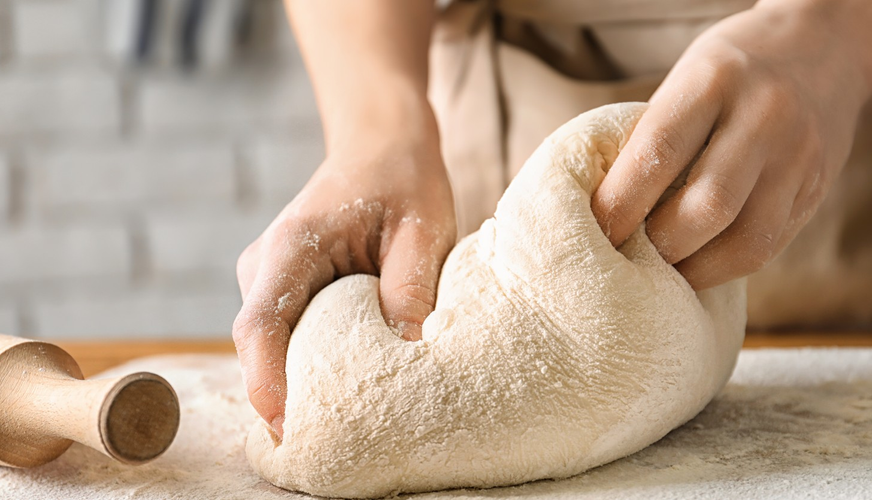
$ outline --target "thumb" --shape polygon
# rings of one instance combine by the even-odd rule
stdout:
[[[435,307],[437,286],[440,270],[450,247],[438,234],[423,229],[421,223],[416,221],[401,225],[389,243],[389,247],[381,261],[380,299],[381,310],[388,326],[397,331],[405,340],[420,340],[422,336],[422,324]]]
[[[287,386],[285,365],[291,332],[313,292],[323,287],[328,276],[332,276],[332,269],[325,271],[325,265],[312,264],[313,258],[298,250],[287,251],[279,245],[280,251],[271,251],[262,263],[233,326],[233,336],[242,369],[243,379],[251,404],[262,418],[271,426],[278,436],[282,437]]]

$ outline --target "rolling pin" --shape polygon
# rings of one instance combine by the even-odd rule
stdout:
[[[59,347],[48,343],[0,335],[0,466],[33,467],[52,461],[66,451],[74,441],[84,444],[126,464],[143,464],[161,455],[172,443],[179,426],[180,410],[175,390],[162,378],[152,373],[136,373],[118,378],[85,380],[77,363],[68,353]]]

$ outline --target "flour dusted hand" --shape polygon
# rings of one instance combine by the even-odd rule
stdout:
[[[690,45],[650,100],[651,106],[618,161],[593,198],[592,210],[615,246],[621,244],[645,219],[648,235],[666,261],[674,265],[695,289],[705,289],[760,270],[785,249],[814,215],[850,155],[861,112],[872,95],[872,57],[859,47],[872,47],[869,24],[872,19],[872,3],[864,0],[828,1],[760,0],[751,8],[716,23]],[[659,206],[655,203],[682,172],[687,182]]]
[[[606,106],[581,115],[557,130],[540,146],[505,193],[494,216],[452,250],[442,270],[435,311],[424,321],[422,341],[410,342],[398,338],[386,324],[379,307],[379,278],[362,275],[349,276],[329,285],[314,297],[293,332],[287,354],[287,396],[283,441],[260,419],[249,436],[246,454],[260,475],[280,487],[330,497],[373,498],[395,493],[516,484],[537,479],[567,477],[638,451],[696,415],[728,380],[742,342],[745,322],[745,285],[742,279],[696,293],[673,267],[663,261],[641,227],[616,251],[591,213],[590,198],[648,105],[635,103]]]
[[[244,303],[234,323],[233,334],[249,399],[259,415],[281,434],[285,398],[285,357],[291,332],[310,299],[319,291],[338,277],[354,274],[380,274],[380,300],[384,317],[400,336],[412,340],[421,339],[421,325],[434,306],[440,267],[456,239],[454,216],[450,185],[439,153],[434,131],[429,140],[402,139],[385,133],[386,142],[366,141],[367,147],[356,147],[352,153],[335,152],[328,157],[300,193],[241,255],[236,269]]]

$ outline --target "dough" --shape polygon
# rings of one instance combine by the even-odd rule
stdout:
[[[415,492],[462,487],[489,487],[571,476],[641,450],[696,415],[727,382],[741,346],[746,318],[744,279],[697,293],[661,258],[641,228],[617,251],[598,227],[590,208],[590,198],[648,105],[628,102],[596,109],[567,122],[543,142],[508,188],[493,217],[455,247],[442,270],[436,310],[424,322],[422,342],[401,341],[386,325],[379,309],[378,278],[361,274],[340,279],[313,298],[293,333],[287,355],[288,392],[283,442],[278,442],[264,421],[256,422],[247,442],[247,455],[255,470],[279,487],[330,497],[373,498],[400,492]]]

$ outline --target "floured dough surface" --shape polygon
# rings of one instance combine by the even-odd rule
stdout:
[[[437,307],[424,324],[422,342],[405,342],[390,332],[379,310],[378,278],[360,275],[343,278],[322,290],[306,309],[291,337],[287,360],[288,391],[283,442],[278,442],[266,424],[258,420],[249,437],[246,453],[255,469],[273,484],[289,489],[330,497],[371,498],[395,493],[516,484],[538,479],[568,477],[635,452],[651,444],[701,411],[728,380],[743,338],[746,317],[744,279],[696,294],[679,274],[661,258],[641,228],[618,251],[613,248],[592,215],[589,200],[648,105],[627,103],[602,107],[579,116],[553,133],[536,151],[506,191],[493,218],[457,245],[447,260],[440,279]]]

